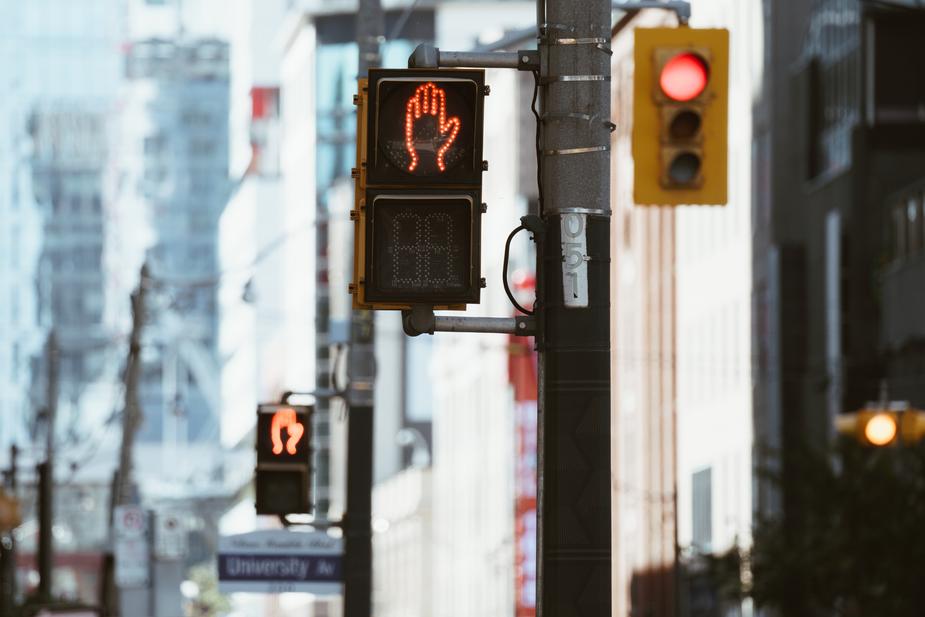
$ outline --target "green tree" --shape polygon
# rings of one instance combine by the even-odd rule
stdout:
[[[190,617],[218,617],[230,611],[231,606],[227,598],[219,592],[217,579],[214,564],[201,564],[190,569],[189,579],[196,584],[199,590],[199,594],[188,603],[186,614]]]
[[[925,453],[924,447],[866,448],[844,438],[833,451],[820,451],[803,447],[786,453],[782,473],[765,470],[761,473],[782,490],[785,505],[783,517],[757,519],[750,550],[737,549],[711,559],[717,588],[725,590],[728,600],[744,595],[752,597],[756,605],[777,608],[784,617],[831,615],[850,617],[924,617],[925,613]]]

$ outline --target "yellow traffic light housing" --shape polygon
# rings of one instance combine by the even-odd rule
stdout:
[[[683,26],[676,28],[640,28],[635,30],[635,61],[633,126],[634,202],[646,205],[727,204],[728,58],[729,35],[726,29],[694,29]]]
[[[18,527],[22,522],[22,516],[20,501],[14,496],[5,492],[3,488],[0,488],[0,533],[6,533]]]
[[[901,442],[908,445],[918,443],[925,435],[925,411],[908,407],[879,409],[875,407],[869,407],[858,411],[839,415],[835,420],[835,429],[841,434],[854,438],[863,445],[875,447],[893,446]]]
[[[921,441],[925,436],[925,411],[910,408],[905,411],[902,416],[900,429],[901,437],[904,443],[912,444]]]
[[[484,98],[487,93],[482,70],[414,69],[370,69],[368,80],[359,80],[355,208],[351,215],[354,222],[354,273],[351,288],[354,309],[404,310],[420,304],[439,309],[464,309],[467,303],[478,303],[483,282],[480,263],[481,189]]]

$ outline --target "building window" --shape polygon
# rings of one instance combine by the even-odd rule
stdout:
[[[695,549],[701,552],[710,552],[712,548],[712,468],[709,467],[696,472],[692,476],[692,544]]]
[[[919,253],[922,249],[923,244],[920,205],[917,196],[911,196],[906,200],[905,211],[907,222],[907,249],[909,254],[912,255]]]
[[[189,144],[189,154],[193,156],[211,156],[215,154],[216,149],[215,142],[211,140],[192,140]]]
[[[152,135],[144,138],[144,142],[143,146],[145,155],[154,156],[163,153],[166,147],[166,138],[162,135]]]
[[[875,124],[904,123],[925,123],[925,54],[921,53],[921,37],[925,27],[925,16],[908,11],[899,13],[881,14],[873,18],[873,46],[870,95],[871,97]]]

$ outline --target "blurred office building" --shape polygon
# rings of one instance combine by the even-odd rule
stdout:
[[[763,3],[765,51],[760,96],[755,108],[754,140],[755,162],[754,268],[755,428],[756,462],[781,471],[782,484],[757,483],[754,506],[763,516],[783,514],[798,525],[800,513],[792,488],[803,480],[793,456],[800,444],[827,445],[834,437],[834,420],[840,413],[854,411],[879,398],[882,383],[890,400],[906,400],[919,409],[925,402],[923,371],[925,252],[925,90],[911,85],[925,68],[920,41],[925,22],[925,10],[912,1],[819,0],[809,3]],[[803,607],[800,588],[795,585],[792,606]]]

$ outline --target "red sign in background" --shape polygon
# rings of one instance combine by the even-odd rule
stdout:
[[[509,379],[514,389],[516,454],[515,467],[515,544],[514,548],[515,568],[515,617],[534,617],[536,613],[536,578],[537,544],[536,540],[537,482],[537,359],[532,338],[511,336],[509,340]],[[533,277],[525,277],[522,283],[514,282],[518,290],[532,294]]]

